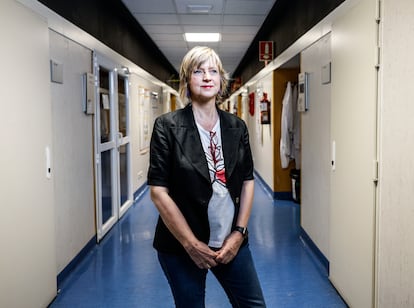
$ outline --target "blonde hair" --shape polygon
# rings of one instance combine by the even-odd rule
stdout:
[[[219,103],[222,102],[222,97],[226,94],[227,90],[228,80],[227,72],[223,69],[222,63],[219,57],[215,51],[209,47],[203,46],[196,46],[189,51],[184,57],[181,64],[180,71],[180,78],[179,95],[183,102],[189,103],[190,99],[189,86],[188,82],[194,69],[200,67],[204,63],[210,60],[215,64],[216,64],[219,71],[220,77],[220,90],[216,97],[216,101]]]

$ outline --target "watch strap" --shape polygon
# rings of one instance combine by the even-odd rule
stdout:
[[[247,237],[248,233],[248,231],[247,227],[236,226],[233,228],[233,232],[234,231],[240,232],[243,236],[244,238]]]

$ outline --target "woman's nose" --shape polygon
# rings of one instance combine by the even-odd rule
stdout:
[[[211,80],[211,76],[209,72],[210,71],[205,71],[203,74],[203,79],[206,80]]]

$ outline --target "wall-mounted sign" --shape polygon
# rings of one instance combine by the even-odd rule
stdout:
[[[259,41],[259,61],[272,61],[273,59],[273,41]]]

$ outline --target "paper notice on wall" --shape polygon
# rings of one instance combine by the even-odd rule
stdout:
[[[103,94],[102,97],[102,99],[103,109],[108,110],[110,109],[109,100],[109,96],[107,94]]]

